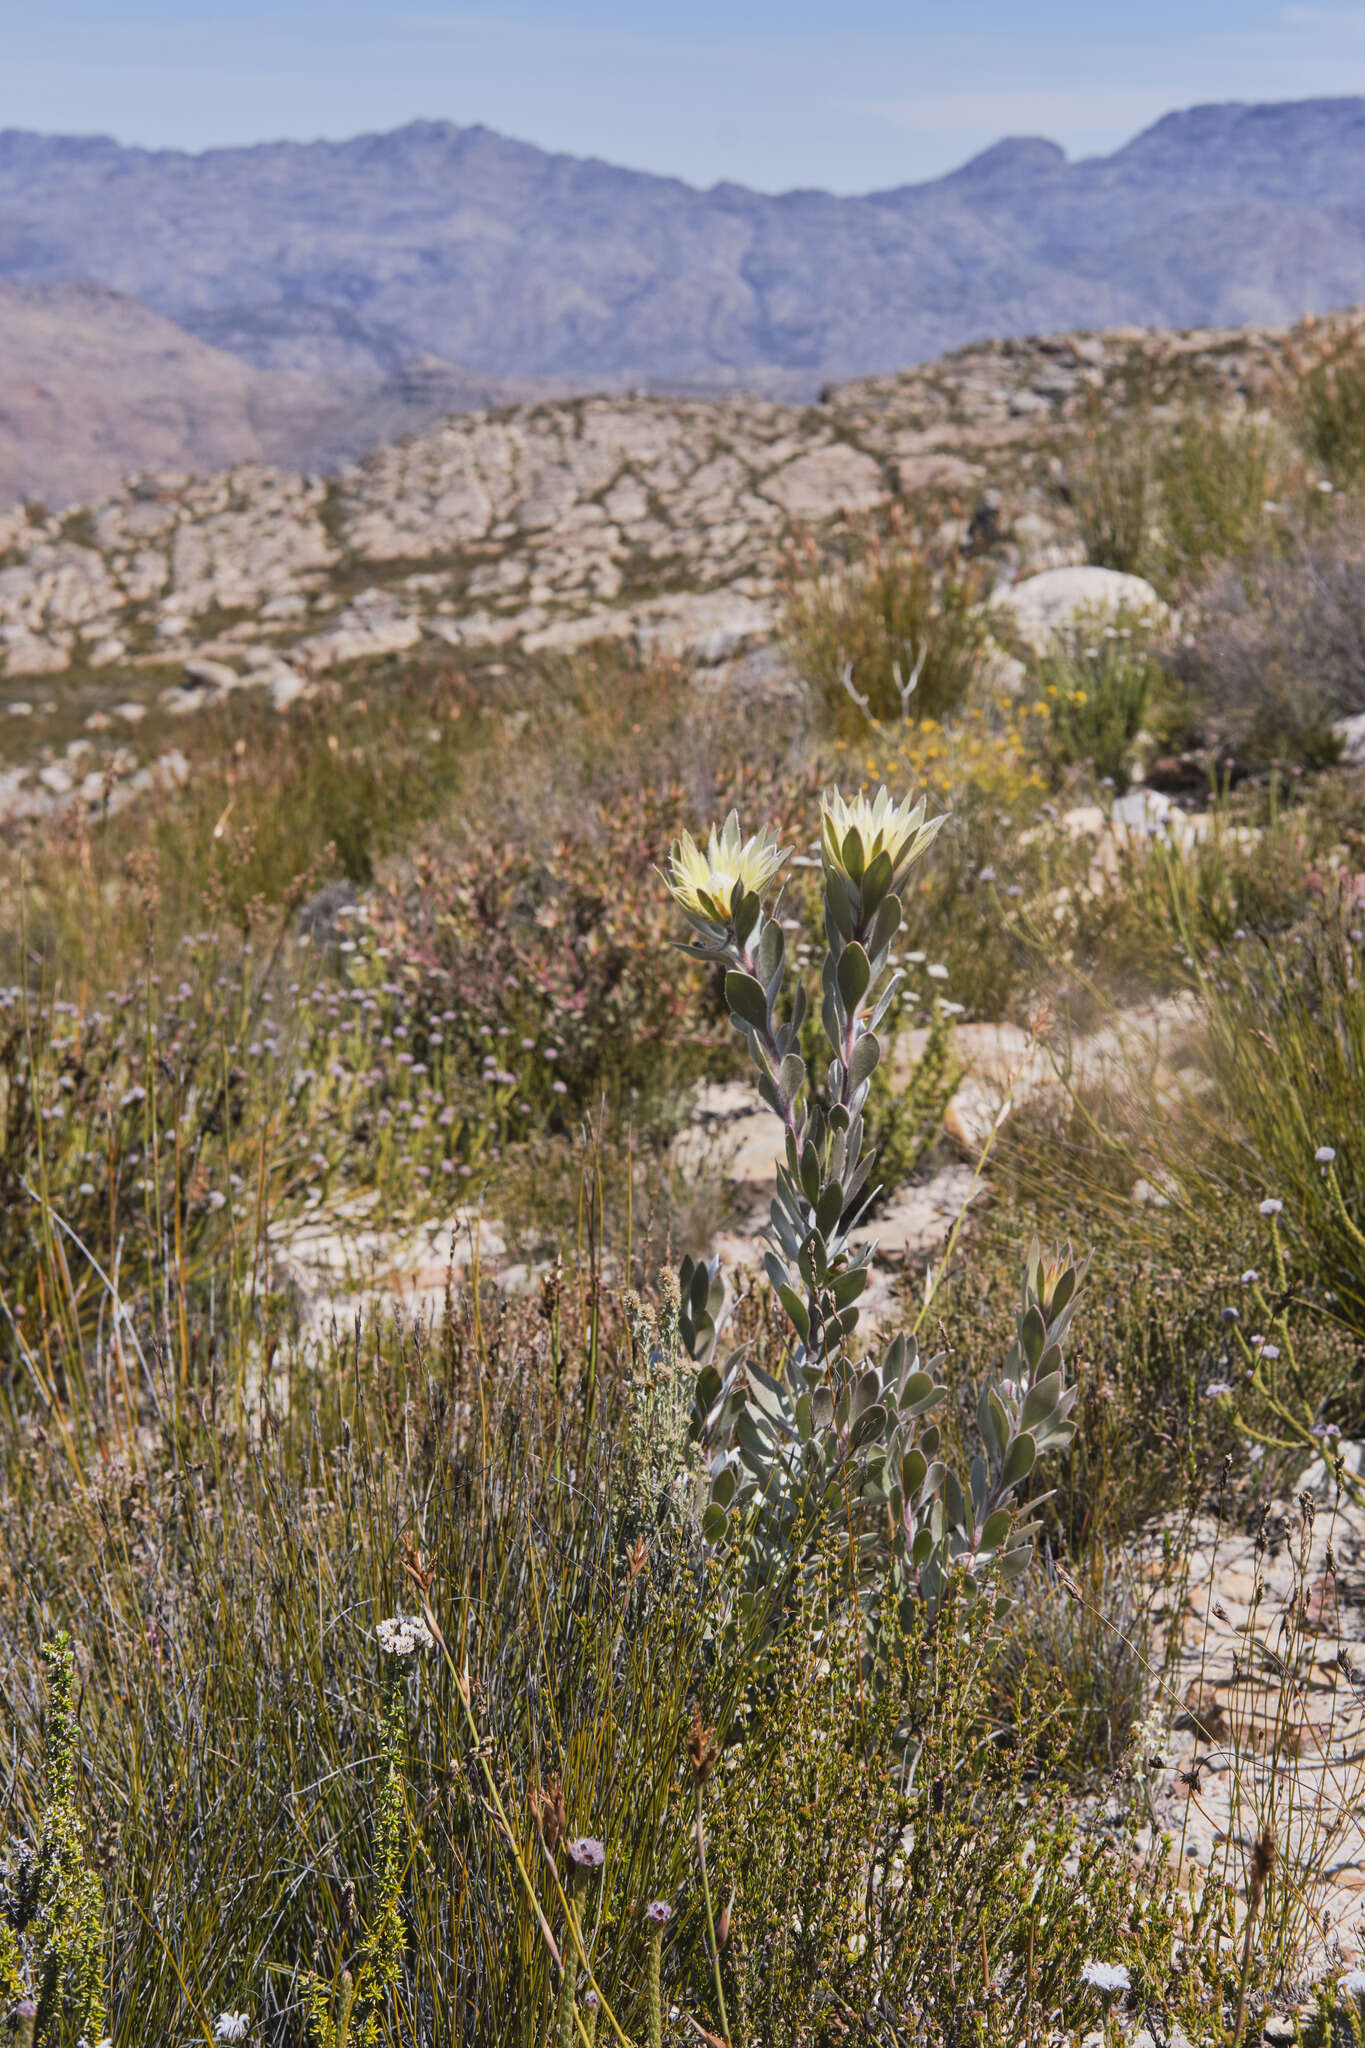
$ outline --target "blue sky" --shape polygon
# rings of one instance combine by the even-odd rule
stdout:
[[[937,174],[1005,134],[1046,134],[1077,155],[1109,150],[1166,110],[1200,101],[1365,93],[1365,5],[1318,6],[1256,0],[1033,0],[843,0],[677,0],[506,0],[476,8],[441,0],[247,0],[210,11],[181,0],[10,0],[0,63],[0,126],[105,134],[151,146],[196,148],[277,138],[343,137],[424,116],[485,124],[542,145],[710,183],[728,177],[769,191],[811,184],[851,193]]]

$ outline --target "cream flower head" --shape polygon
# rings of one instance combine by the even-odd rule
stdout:
[[[786,858],[786,851],[778,848],[775,838],[761,832],[742,840],[737,812],[731,810],[722,827],[712,826],[704,849],[685,831],[674,845],[664,879],[675,900],[691,920],[709,927],[727,928],[731,921],[731,899],[737,882],[749,893],[760,894],[771,884]]]
[[[828,867],[856,885],[876,857],[884,851],[891,861],[893,876],[900,876],[929,847],[944,821],[944,816],[926,820],[926,799],[921,797],[912,805],[909,798],[894,803],[884,784],[872,799],[860,791],[851,801],[832,788],[825,793],[821,806],[821,847]],[[849,860],[849,835],[854,838],[853,859]]]

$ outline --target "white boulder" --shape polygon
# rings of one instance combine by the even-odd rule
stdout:
[[[1149,619],[1153,625],[1163,624],[1169,612],[1151,584],[1145,578],[1091,565],[1050,568],[992,593],[988,609],[1003,615],[1002,622],[1011,624],[1020,638],[1037,652],[1043,652],[1057,637],[1067,635],[1080,619],[1125,613]]]

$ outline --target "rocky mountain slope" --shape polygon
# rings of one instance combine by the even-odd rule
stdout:
[[[592,398],[449,418],[329,479],[248,462],[203,479],[164,469],[135,476],[104,500],[63,514],[28,507],[0,517],[0,661],[0,751],[15,764],[0,780],[0,820],[40,815],[67,798],[99,807],[133,784],[185,714],[239,690],[264,692],[277,707],[429,657],[462,665],[552,660],[596,640],[706,665],[770,661],[788,546],[898,498],[920,516],[958,526],[988,488],[1001,493],[1001,573],[1079,559],[1056,492],[1058,450],[1079,429],[1091,392],[1203,382],[1222,399],[1256,399],[1273,381],[1288,335],[1251,329],[1150,337],[1130,330],[978,345],[922,369],[838,388],[820,406],[792,407],[756,399]]]
[[[1111,156],[1072,163],[1046,141],[1008,140],[943,179],[853,199],[804,190],[771,197],[728,184],[701,192],[680,182],[543,152],[484,130],[431,121],[353,140],[186,153],[129,149],[106,139],[0,133],[0,275],[18,282],[93,281],[134,297],[257,368],[392,375],[422,352],[501,377],[555,377],[582,386],[627,378],[763,387],[771,396],[813,395],[821,378],[885,371],[982,336],[1130,323],[1166,326],[1284,321],[1365,298],[1365,99],[1205,107],[1168,116]]]
[[[163,467],[207,473],[254,460],[296,468],[330,468],[458,409],[480,409],[525,400],[539,389],[534,383],[470,374],[435,359],[413,361],[390,377],[259,370],[191,335],[138,301],[90,284],[0,285],[0,507],[29,499],[53,508],[114,494],[129,471]]]

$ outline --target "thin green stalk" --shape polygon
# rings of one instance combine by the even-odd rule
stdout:
[[[699,1780],[695,1786],[697,1850],[702,1883],[712,1967],[722,2033],[728,2048],[732,2048],[732,2040],[724,1995],[706,1855],[703,1816],[702,1786]]]

